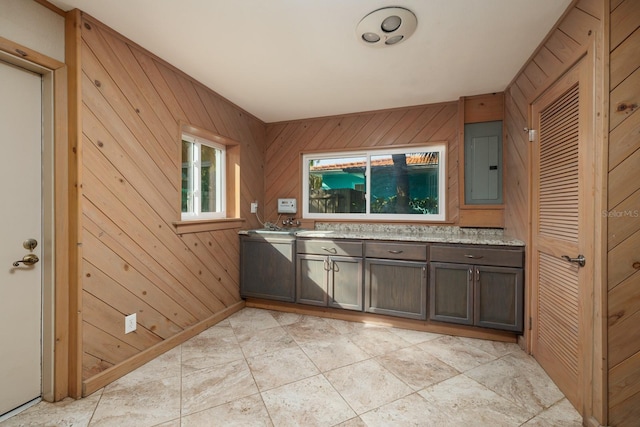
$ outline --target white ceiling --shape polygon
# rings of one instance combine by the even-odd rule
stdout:
[[[185,72],[244,109],[267,123],[281,121],[449,101],[465,96],[502,91],[530,56],[572,0],[198,0],[48,0],[64,10],[81,9]],[[375,48],[364,45],[355,34],[355,27],[366,14],[386,6],[401,6],[413,11],[418,21],[417,29],[409,39],[393,47]]]

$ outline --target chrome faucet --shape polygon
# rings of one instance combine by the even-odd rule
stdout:
[[[282,221],[283,226],[287,227],[292,226],[298,226],[300,225],[300,221],[295,219],[295,217],[291,217]]]

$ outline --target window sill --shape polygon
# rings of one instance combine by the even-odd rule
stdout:
[[[175,221],[172,223],[174,226],[177,234],[183,234],[234,229],[241,229],[246,219],[242,218],[226,218],[224,219],[205,219],[185,221]]]

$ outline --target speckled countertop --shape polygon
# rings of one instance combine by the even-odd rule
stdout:
[[[293,231],[289,234],[299,237],[312,238],[378,240],[436,243],[447,243],[481,245],[512,246],[524,246],[524,242],[504,234],[502,229],[462,228],[455,226],[443,226],[388,224],[379,224],[329,223],[316,223],[314,230],[305,230]],[[240,234],[250,234],[247,230]]]

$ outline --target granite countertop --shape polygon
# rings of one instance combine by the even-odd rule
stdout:
[[[273,234],[286,234],[306,238],[354,239],[438,243],[486,245],[523,247],[525,242],[505,235],[502,229],[462,228],[455,226],[441,226],[388,224],[317,223],[315,230],[285,229],[273,232]],[[266,234],[272,233],[267,230],[257,231],[241,231],[240,234],[249,234],[258,232]]]

